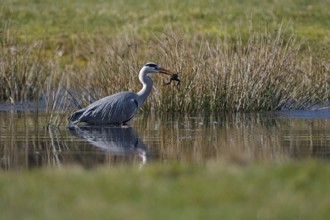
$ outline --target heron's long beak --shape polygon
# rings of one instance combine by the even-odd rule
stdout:
[[[172,75],[172,72],[163,68],[160,67],[159,70],[159,72],[164,74],[171,75]]]

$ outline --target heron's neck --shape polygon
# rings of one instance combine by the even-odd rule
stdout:
[[[142,89],[136,94],[140,97],[139,102],[140,107],[146,99],[150,93],[152,89],[153,85],[153,81],[152,80],[147,74],[147,73],[142,70],[141,70],[139,74],[139,79],[143,86]]]

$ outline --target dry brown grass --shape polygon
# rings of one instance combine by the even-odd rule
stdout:
[[[13,42],[9,32],[4,32],[0,38],[1,39],[0,50],[0,78],[1,82],[0,91],[0,96],[1,100],[5,100],[9,99],[13,103],[17,101],[30,99],[39,95],[39,91],[46,79],[51,73],[51,69],[49,65],[47,65],[47,60],[43,59],[41,48],[41,41],[37,41],[31,44],[28,43],[19,45],[17,42]]]
[[[129,90],[138,91],[140,86],[137,80],[137,72],[143,63],[150,60],[157,62],[164,66],[180,72],[181,82],[180,88],[171,87],[163,88],[163,79],[156,79],[155,89],[144,109],[148,110],[189,112],[248,111],[258,111],[306,108],[316,103],[329,101],[329,64],[322,60],[304,54],[300,54],[299,43],[295,42],[294,36],[287,34],[281,26],[273,32],[257,33],[252,32],[245,43],[239,36],[235,40],[225,39],[208,39],[202,35],[196,36],[188,41],[177,33],[169,32],[161,34],[146,44],[132,38],[118,39],[108,42],[98,42],[94,44],[108,45],[94,52],[88,62],[86,70],[76,84],[81,85],[93,96],[98,93],[97,98],[122,90]]]

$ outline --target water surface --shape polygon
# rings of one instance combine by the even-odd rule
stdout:
[[[48,127],[49,115],[43,112],[33,111],[21,111],[6,109],[6,111],[0,111],[0,169],[5,170],[18,170],[39,167],[62,167],[66,165],[77,165],[88,169],[100,166],[114,167],[119,165],[140,166],[147,164],[181,162],[197,164],[203,164],[217,160],[225,160],[241,164],[261,161],[280,162],[291,160],[300,160],[308,158],[316,158],[329,161],[330,155],[330,109],[315,111],[291,111],[267,113],[223,114],[208,116],[185,116],[178,114],[159,115],[155,114],[140,114],[135,118],[131,127],[91,126],[73,127],[67,128],[63,122],[59,127]]]

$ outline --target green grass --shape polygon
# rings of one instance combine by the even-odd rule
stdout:
[[[150,37],[158,31],[162,31],[166,28],[183,31],[187,37],[200,32],[214,36],[239,33],[247,33],[251,22],[262,28],[264,24],[271,23],[292,22],[292,27],[299,37],[308,41],[318,48],[324,47],[329,48],[330,23],[328,19],[330,15],[329,4],[326,0],[309,1],[305,0],[285,1],[286,0],[273,1],[269,0],[265,1],[258,0],[248,1],[233,0],[219,1],[186,0],[184,1],[172,0],[161,2],[149,0],[143,1],[121,0],[117,1],[97,0],[93,1],[81,0],[67,1],[61,0],[57,1],[51,0],[42,1],[36,0],[4,0],[1,7],[0,17],[3,23],[10,21],[12,27],[17,30],[23,38],[27,36],[33,39],[46,36],[52,41],[61,41],[62,36],[93,35],[104,34],[113,36],[125,33],[133,33],[145,37]]]
[[[158,165],[148,166],[141,169],[124,167],[115,169],[106,168],[89,171],[73,168],[68,168],[57,170],[46,169],[0,174],[0,198],[1,216],[5,219],[125,219],[131,218],[138,219],[299,219],[328,219],[330,212],[328,208],[330,204],[328,187],[330,183],[329,171],[330,167],[328,163],[312,161],[301,161],[294,163],[277,165],[273,164],[251,165],[244,167],[219,163],[211,163],[203,167],[195,167],[184,165]]]

